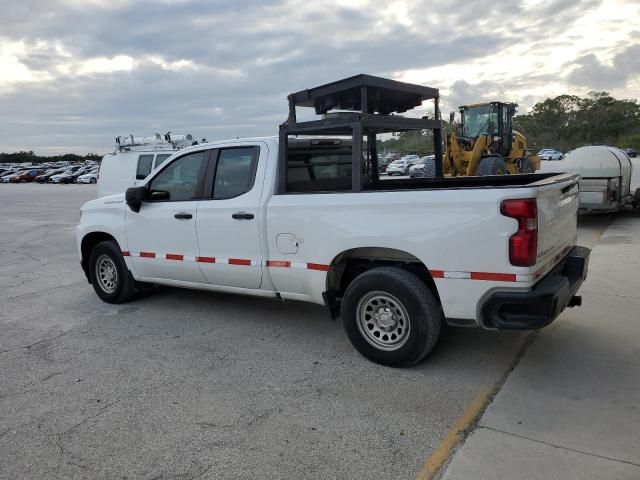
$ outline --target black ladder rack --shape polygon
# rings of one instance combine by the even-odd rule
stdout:
[[[379,181],[378,174],[376,139],[376,134],[428,129],[433,131],[435,160],[436,160],[436,177],[442,177],[442,124],[439,107],[439,89],[362,74],[327,84],[293,93],[288,96],[289,108],[288,120],[280,126],[279,136],[280,140],[277,193],[287,193],[287,165],[289,137],[293,135],[308,135],[312,136],[339,135],[352,137],[352,191],[361,191],[363,186],[362,164],[363,152],[363,136],[366,136],[369,156],[372,162],[374,181]],[[434,100],[435,108],[435,119],[411,118],[393,114],[407,111],[421,105],[424,100]],[[322,119],[302,122],[298,122],[296,116],[296,107],[313,107],[317,115],[323,115]],[[330,113],[337,109],[339,113]]]

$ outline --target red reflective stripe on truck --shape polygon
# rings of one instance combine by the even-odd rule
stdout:
[[[268,267],[279,267],[290,268],[291,266],[291,262],[289,261],[269,260],[267,260],[266,265]]]
[[[329,265],[320,264],[314,263],[307,263],[307,269],[311,270],[324,271],[328,271],[329,269]]]
[[[239,259],[231,258],[227,261],[229,265],[233,265],[250,266],[251,264],[251,260],[247,259]]]
[[[156,258],[156,254],[152,252],[140,252],[140,257],[145,258]]]
[[[165,257],[168,260],[175,260],[182,261],[184,260],[184,256],[183,255],[175,254],[166,254]]]
[[[215,258],[216,257],[211,257],[197,256],[196,258],[196,262],[203,263],[216,263]]]
[[[430,270],[430,272],[433,278],[444,278],[444,271],[440,270]]]
[[[122,251],[121,253],[123,257],[125,257],[130,256],[130,252],[128,251]]]
[[[485,272],[471,272],[471,279],[474,280],[496,281],[511,282],[517,282],[516,274],[497,273]]]

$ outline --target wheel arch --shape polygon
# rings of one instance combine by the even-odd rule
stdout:
[[[411,253],[398,249],[386,247],[358,247],[343,251],[336,255],[330,265],[326,281],[326,291],[324,295],[325,304],[329,309],[333,319],[340,315],[341,299],[348,285],[361,274],[373,268],[384,266],[394,266],[409,271],[425,283],[441,305],[441,300],[433,277],[429,269],[421,260]]]
[[[108,233],[101,231],[88,232],[82,239],[80,247],[81,253],[81,264],[88,281],[90,284],[90,279],[88,265],[92,250],[101,242],[112,240],[118,243],[115,237]]]

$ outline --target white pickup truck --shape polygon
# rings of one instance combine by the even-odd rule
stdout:
[[[155,284],[311,302],[326,305],[334,318],[341,316],[348,335],[356,349],[371,360],[391,366],[409,366],[423,359],[434,347],[443,323],[492,329],[536,329],[551,323],[565,307],[581,304],[576,294],[587,273],[589,249],[577,246],[578,174],[549,174],[380,181],[363,192],[343,191],[341,184],[350,185],[351,145],[340,140],[294,140],[288,145],[288,191],[284,195],[277,190],[279,138],[256,138],[210,143],[188,148],[173,155],[140,186],[119,194],[90,201],[82,206],[77,238],[82,267],[99,298],[110,303],[126,302]]]

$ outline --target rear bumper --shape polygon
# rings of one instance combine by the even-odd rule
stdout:
[[[487,328],[500,329],[528,330],[541,328],[551,323],[565,308],[580,305],[580,297],[574,297],[587,275],[590,251],[587,247],[574,247],[562,261],[530,290],[525,292],[503,291],[494,291],[485,301],[481,309],[483,326]]]

